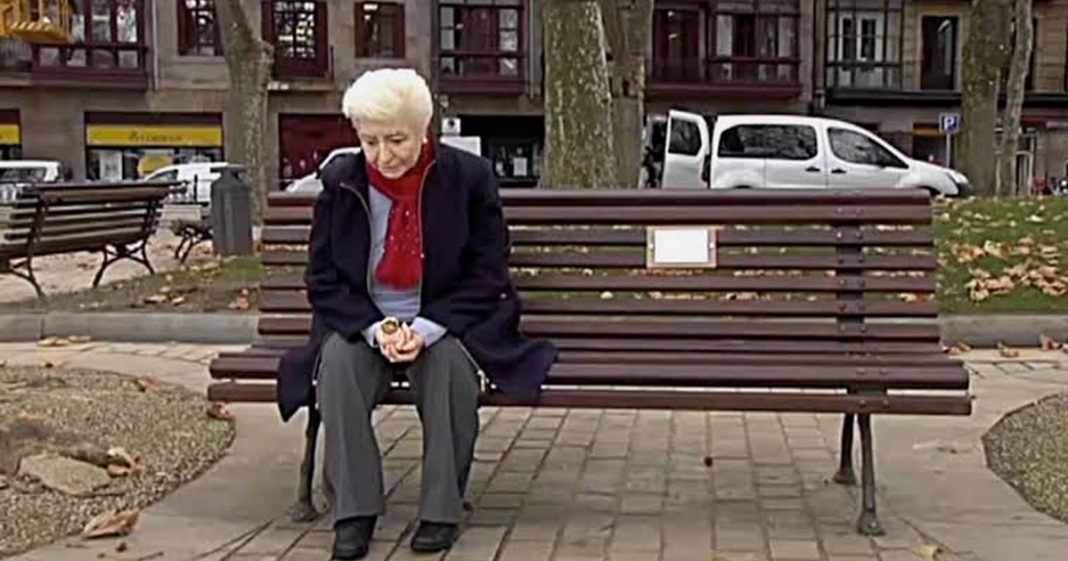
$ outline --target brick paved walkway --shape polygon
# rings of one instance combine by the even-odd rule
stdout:
[[[1068,389],[1068,354],[1025,351],[1020,360],[1001,362],[992,353],[978,352],[969,355],[977,401],[975,413],[969,418],[877,418],[875,425],[881,517],[888,535],[870,540],[853,532],[858,503],[856,491],[826,481],[834,469],[839,421],[835,416],[640,411],[484,408],[469,497],[476,505],[461,539],[447,556],[414,556],[406,547],[418,500],[420,429],[414,410],[406,407],[381,407],[376,418],[389,498],[368,559],[522,560],[797,561],[920,561],[923,546],[938,546],[940,560],[1063,560],[1068,547],[1068,527],[1033,511],[985,467],[979,436],[1005,412],[1046,394]],[[93,559],[101,551],[116,559],[132,559],[162,551],[162,559],[326,561],[333,536],[326,524],[292,524],[284,514],[293,494],[301,424],[281,424],[272,406],[235,405],[239,434],[229,455],[208,473],[147,510],[122,555],[113,552],[115,542],[64,541],[15,558],[19,561]],[[92,343],[72,348],[43,350],[30,345],[0,344],[0,356],[10,363],[50,362],[150,375],[200,389],[209,381],[204,366],[221,347]]]

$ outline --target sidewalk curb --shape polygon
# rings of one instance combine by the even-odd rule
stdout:
[[[45,337],[83,335],[98,340],[148,343],[175,342],[215,344],[249,344],[255,339],[258,314],[117,313],[50,313],[46,314],[0,314],[0,341],[9,342],[35,341]],[[984,348],[993,347],[999,342],[1018,347],[1036,347],[1039,343],[1039,335],[1043,334],[1059,341],[1068,340],[1068,315],[998,315],[945,316],[941,318],[943,341],[947,344],[964,342],[974,347]]]
[[[246,344],[252,341],[256,333],[257,314],[117,313],[48,313],[50,314],[0,315],[0,341],[11,342],[35,341],[45,337],[88,336],[95,340],[150,343],[169,342],[216,344]]]

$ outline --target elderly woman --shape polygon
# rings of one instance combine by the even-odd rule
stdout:
[[[411,549],[427,553],[447,549],[456,538],[463,511],[462,502],[477,434],[481,375],[485,374],[497,388],[522,400],[534,401],[557,352],[550,343],[524,338],[518,331],[520,303],[507,271],[508,237],[492,168],[485,159],[438,143],[428,135],[433,100],[424,80],[411,69],[384,69],[364,73],[343,96],[343,111],[356,129],[363,152],[338,159],[321,172],[324,189],[316,201],[305,282],[314,317],[310,344],[285,356],[280,375],[279,403],[284,419],[314,400],[322,415],[329,453],[326,468],[333,484],[334,558],[355,560],[366,555],[376,520],[384,508],[380,454],[371,423],[371,411],[383,398],[396,374],[406,374],[423,428],[423,459],[418,526],[411,539]]]

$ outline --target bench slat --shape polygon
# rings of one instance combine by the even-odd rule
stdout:
[[[938,305],[932,302],[874,301],[850,301],[824,300],[812,302],[805,301],[757,300],[699,300],[660,298],[625,299],[537,297],[523,299],[523,312],[528,315],[545,314],[610,314],[703,316],[830,317],[937,317]],[[268,314],[311,313],[311,308],[304,291],[261,290],[258,303],[260,311]]]
[[[848,367],[823,365],[805,371],[798,366],[694,364],[572,364],[562,363],[554,366],[546,381],[548,385],[668,386],[691,387],[731,387],[842,388],[854,386],[866,386],[876,388],[917,389],[966,389],[968,384],[968,374],[960,367]],[[278,358],[260,357],[256,358],[234,359],[222,358],[212,370],[212,377],[219,379],[274,379],[278,363]]]
[[[692,320],[678,321],[670,319],[657,320],[652,318],[634,319],[596,319],[584,318],[552,319],[543,317],[525,318],[520,321],[523,331],[533,336],[543,337],[582,336],[594,333],[601,337],[613,337],[635,339],[654,337],[674,338],[687,337],[741,339],[776,339],[797,340],[808,339],[851,340],[887,340],[938,341],[940,328],[936,323],[920,324],[837,324],[830,322],[765,322],[710,320]],[[309,333],[311,316],[264,316],[259,319],[258,332],[262,335],[300,335]]]
[[[666,276],[659,275],[639,276],[619,275],[595,277],[582,275],[553,275],[517,276],[514,281],[519,290],[570,291],[600,292],[607,291],[668,292],[673,291],[696,292],[819,292],[834,293],[848,291],[933,293],[936,288],[936,280],[933,276],[897,278],[852,275],[848,276],[784,275],[764,277],[703,275],[699,276]],[[278,274],[264,279],[261,285],[264,290],[304,290],[302,274]]]
[[[933,271],[937,266],[936,258],[928,255],[910,256],[903,255],[837,256],[832,254],[812,255],[762,255],[720,254],[717,259],[717,269],[862,270]],[[509,256],[509,264],[513,267],[522,267],[610,269],[643,269],[646,265],[646,253],[641,251],[597,252],[557,252],[553,253],[518,251]],[[270,250],[263,253],[262,259],[265,266],[306,266],[308,258],[307,251],[290,251]]]
[[[938,342],[834,340],[783,340],[761,339],[705,339],[683,338],[670,339],[648,338],[608,338],[588,336],[578,337],[556,337],[551,340],[562,350],[615,351],[641,350],[646,351],[741,352],[788,353],[829,353],[833,352],[867,354],[905,354],[942,352]],[[307,335],[258,335],[252,346],[259,348],[277,348],[286,349],[302,346],[307,343]]]
[[[648,408],[659,409],[839,413],[872,413],[970,415],[971,411],[971,399],[966,396],[936,396],[896,395],[877,397],[852,394],[724,392],[614,390],[554,390],[544,391],[537,405],[541,407],[558,407],[612,409]],[[208,386],[208,398],[213,401],[232,402],[274,402],[276,394],[275,384],[220,382]],[[499,392],[483,397],[483,404],[489,406],[524,405]],[[383,401],[392,404],[413,404],[411,392],[404,390],[390,390]]]
[[[770,246],[781,247],[824,246],[842,246],[931,247],[934,242],[933,234],[927,230],[880,230],[864,229],[858,232],[851,228],[818,228],[800,227],[792,229],[777,228],[745,229],[729,227],[720,230],[717,235],[717,243],[722,247],[737,247]],[[616,229],[596,227],[585,229],[512,228],[509,233],[514,247],[557,245],[607,246],[644,248],[647,242],[645,229]],[[292,244],[303,245],[307,243],[311,227],[306,223],[302,225],[272,225],[268,217],[262,238],[264,243],[284,245]]]
[[[627,291],[648,292],[652,291],[669,292],[673,291],[696,292],[787,292],[791,293],[860,291],[871,292],[906,292],[933,293],[936,289],[936,281],[933,276],[897,278],[854,275],[829,276],[812,274],[803,275],[735,276],[708,274],[688,276],[648,275],[622,275],[592,276],[572,274],[540,274],[535,276],[519,275],[515,277],[515,285],[519,290],[550,291],[618,292]]]
[[[777,204],[755,206],[676,207],[668,206],[620,206],[609,212],[597,207],[504,207],[505,218],[512,226],[527,225],[597,225],[626,223],[649,225],[744,224],[807,224],[815,222],[838,225],[873,223],[907,225],[925,225],[931,222],[930,209],[923,206],[889,205],[870,207],[820,206],[800,206]],[[270,207],[265,214],[268,223],[276,225],[296,225],[309,223],[312,215],[312,207]]]

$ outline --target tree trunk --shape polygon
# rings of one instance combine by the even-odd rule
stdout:
[[[1030,185],[1017,185],[1016,155],[1020,136],[1022,107],[1025,93],[1026,81],[1031,59],[1034,32],[1032,17],[1032,0],[1015,0],[1014,14],[1013,16],[1015,35],[1006,92],[1006,102],[1002,118],[1002,140],[998,154],[998,180],[997,191],[999,195],[1028,194]]]
[[[989,195],[996,191],[996,170],[995,159],[990,156],[996,152],[994,137],[997,117],[997,104],[999,91],[1000,73],[1007,51],[1007,27],[1012,0],[972,0],[972,8],[962,54],[962,128],[957,158],[958,166],[969,178],[975,186],[978,194]]]
[[[616,183],[621,187],[638,188],[642,154],[642,137],[644,110],[644,94],[646,74],[646,57],[652,32],[653,0],[599,0],[610,57],[608,67],[612,101],[613,141],[617,158]]]
[[[545,161],[541,182],[543,186],[563,188],[602,188],[616,184],[616,160],[613,143],[612,110],[601,17],[596,0],[547,0],[542,9],[545,50]]]
[[[265,142],[268,114],[268,84],[270,80],[273,61],[273,47],[260,38],[260,34],[253,29],[241,0],[222,0],[216,3],[216,11],[222,36],[223,50],[229,73],[229,88],[224,119],[224,137],[227,161],[245,166],[247,176],[252,188],[253,221],[256,225],[262,222],[269,182],[267,175],[267,154]]]

